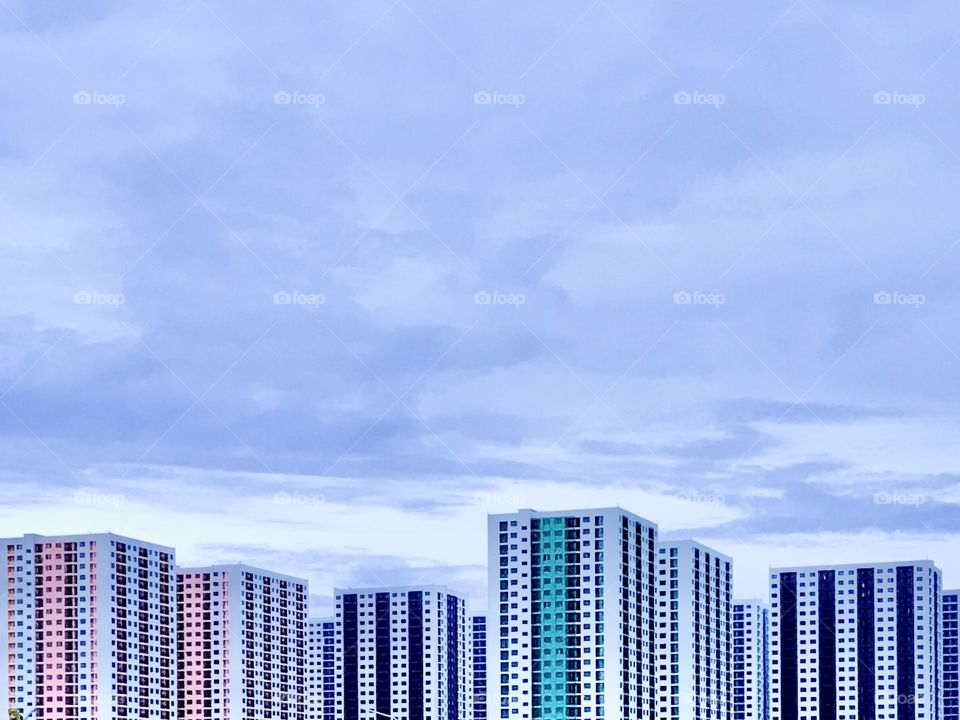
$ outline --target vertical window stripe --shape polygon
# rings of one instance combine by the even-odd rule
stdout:
[[[876,716],[875,642],[875,593],[873,568],[859,568],[857,572],[857,676],[858,720],[875,720]]]
[[[915,720],[915,697],[914,643],[915,639],[914,624],[915,619],[914,604],[914,568],[910,566],[896,567],[896,624],[897,646],[897,720]]]
[[[780,601],[781,605],[780,626],[781,664],[780,668],[781,720],[798,720],[799,712],[799,691],[797,625],[797,573],[783,573],[780,578]]]
[[[827,570],[818,572],[818,618],[819,658],[818,676],[819,682],[819,720],[836,720],[837,714],[837,657],[835,579],[835,570]]]

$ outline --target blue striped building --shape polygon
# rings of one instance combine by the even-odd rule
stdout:
[[[940,720],[943,716],[942,676],[943,634],[941,611],[941,571],[930,561],[816,567],[782,568],[770,571],[771,624],[771,716],[773,720]]]
[[[441,586],[335,589],[336,676],[343,689],[337,695],[337,720],[372,720],[378,718],[402,718],[406,720],[473,720],[471,676],[472,650],[469,643],[472,632],[467,613],[465,596]]]

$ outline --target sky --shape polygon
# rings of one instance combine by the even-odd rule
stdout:
[[[309,578],[313,613],[328,613],[334,588],[426,583],[459,587],[483,610],[488,513],[620,505],[658,523],[662,538],[695,538],[734,556],[736,594],[763,598],[769,566],[933,558],[950,586],[960,586],[960,323],[960,243],[959,6],[945,2],[922,4],[772,0],[711,4],[683,0],[448,3],[437,0],[254,3],[243,0],[54,3],[0,0],[0,278],[0,519],[7,535],[111,531],[174,546],[184,566],[241,561]]]

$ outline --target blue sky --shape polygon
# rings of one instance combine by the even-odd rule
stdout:
[[[693,536],[735,556],[738,594],[763,595],[768,565],[933,557],[958,586],[960,333],[959,125],[960,8],[942,1],[925,6],[807,0],[709,5],[685,0],[451,4],[424,0],[266,4],[212,0],[158,3],[89,2],[67,6],[3,0],[0,7],[3,109],[0,115],[0,489],[6,534],[113,530],[175,545],[184,564],[243,560],[310,577],[316,612],[327,609],[332,586],[446,581],[483,599],[486,513],[513,509],[621,505],[659,522],[664,537]]]

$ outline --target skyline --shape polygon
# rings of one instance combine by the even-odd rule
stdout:
[[[11,0],[0,4],[0,56],[13,71],[0,79],[7,110],[0,117],[0,514],[7,535],[113,532],[175,547],[183,565],[246,562],[311,580],[311,614],[329,614],[333,588],[427,584],[442,578],[484,608],[487,515],[530,509],[620,506],[658,524],[663,540],[693,538],[735,558],[735,597],[764,597],[771,566],[932,559],[949,586],[960,586],[960,499],[959,384],[960,132],[953,80],[960,70],[960,8],[749,0],[734,7],[665,2],[639,7],[624,0],[449,7],[434,0],[379,0],[339,8],[296,0],[275,11],[224,0],[176,0],[156,6],[97,0],[65,8]]]
[[[48,540],[101,535],[138,543],[144,543],[174,551],[178,558],[175,567],[176,573],[219,572],[240,569],[264,572],[291,582],[306,581],[308,588],[308,617],[312,620],[325,620],[333,617],[336,597],[344,592],[414,589],[430,589],[462,594],[467,600],[467,610],[473,615],[486,616],[489,612],[487,600],[491,591],[486,581],[480,586],[484,594],[473,593],[465,583],[454,581],[455,573],[444,574],[444,568],[414,569],[407,567],[393,568],[393,574],[416,573],[409,581],[389,583],[348,584],[338,583],[328,587],[315,588],[306,573],[299,573],[285,565],[281,568],[259,564],[240,559],[234,561],[185,563],[178,547],[146,538],[108,531],[83,532],[27,533],[22,536]],[[767,578],[770,573],[808,570],[825,566],[848,569],[884,563],[931,562],[942,570],[944,564],[936,558],[922,557],[900,557],[883,560],[873,559],[856,560],[848,558],[834,562],[815,561],[807,554],[801,563],[772,565],[765,568],[762,580],[764,592],[753,595],[739,593],[738,586],[756,584],[758,578],[750,577],[745,584],[737,568],[741,566],[736,557],[727,555],[723,548],[711,548],[697,537],[665,537],[661,534],[658,543],[661,548],[682,545],[703,548],[715,554],[733,561],[734,590],[732,596],[735,602],[769,604],[771,599]],[[489,557],[488,525],[493,517],[511,517],[517,514],[531,513],[535,516],[562,516],[580,512],[621,511],[639,520],[657,525],[656,521],[639,515],[621,506],[608,507],[535,509],[525,508],[488,515],[485,519],[484,534],[484,554]],[[954,585],[944,571],[943,593],[957,592],[954,587],[960,588],[960,580]],[[489,577],[489,564],[485,561],[481,569],[485,579]],[[278,559],[278,563],[288,563],[292,561]],[[11,535],[9,539],[22,537]],[[871,550],[864,554],[869,558]]]
[[[750,674],[765,688],[764,667],[772,668],[770,718],[792,718],[818,710],[823,716],[851,711],[935,718],[956,707],[956,591],[944,590],[941,570],[931,561],[782,568],[770,571],[770,604],[755,606],[733,599],[731,559],[695,541],[660,541],[654,524],[618,507],[535,512],[529,510],[490,517],[488,538],[491,615],[473,615],[463,594],[436,586],[336,589],[337,610],[333,619],[309,619],[305,585],[297,578],[245,566],[186,569],[175,566],[175,549],[117,535],[29,536],[5,539],[3,611],[7,616],[10,671],[2,690],[13,714],[37,710],[122,717],[137,713],[163,718],[181,712],[212,716],[288,709],[358,719],[363,713],[485,718],[492,706],[501,718],[564,715],[577,708],[586,716],[687,717],[767,717],[755,693],[740,694],[750,650],[744,610],[756,611],[754,630],[765,637],[769,606],[769,643],[759,641]],[[485,642],[490,621],[500,641]],[[495,669],[493,688],[486,683],[486,668]],[[474,715],[478,699],[486,710]]]

